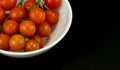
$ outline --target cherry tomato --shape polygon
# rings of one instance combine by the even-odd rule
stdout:
[[[29,15],[30,19],[37,24],[40,24],[44,22],[46,15],[45,17],[45,12],[40,8],[36,8],[32,10]]]
[[[30,12],[30,10],[34,8],[35,6],[36,8],[36,2],[33,0],[29,0],[24,3],[24,8],[27,9],[28,12]]]
[[[30,36],[34,35],[35,31],[36,33],[36,28],[35,24],[31,21],[29,20],[25,20],[27,21],[24,21],[20,24],[19,29],[21,33],[25,36]]]
[[[46,21],[51,25],[53,25],[57,24],[59,17],[59,15],[57,11],[53,10],[47,10],[46,13]]]
[[[26,12],[24,8],[16,6],[17,7],[12,8],[9,15],[11,19],[13,19],[17,21],[19,21],[25,18],[26,18]]]
[[[9,45],[12,51],[21,51],[23,48],[25,44],[25,40],[23,36],[18,34],[16,34],[12,36],[9,41]]]
[[[7,20],[3,25],[3,32],[9,35],[12,35],[18,32],[19,28],[17,27],[19,27],[17,22],[14,20]]]
[[[28,40],[25,45],[24,50],[27,51],[32,51],[40,49],[39,48],[39,43],[35,40],[31,40],[33,39],[29,40]]]
[[[3,0],[0,0],[0,8],[1,6],[1,1]]]
[[[0,49],[5,50],[9,50],[10,49],[9,44],[9,36],[5,34],[0,34]]]
[[[5,10],[10,10],[11,9],[16,5],[17,1],[18,0],[2,0],[0,1],[1,3],[1,7]]]
[[[51,9],[55,9],[59,7],[60,7],[61,3],[61,0],[44,0],[47,7]]]
[[[42,48],[44,45],[44,41],[42,37],[36,34],[37,35],[32,36],[32,38],[30,38],[36,40],[39,44],[39,48]]]
[[[45,37],[50,35],[51,31],[51,26],[46,22],[45,22],[42,24],[37,26],[37,33],[41,36]]]
[[[6,16],[6,14],[4,10],[0,7],[0,23],[1,23],[5,20]]]

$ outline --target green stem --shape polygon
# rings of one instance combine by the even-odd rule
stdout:
[[[17,7],[18,6],[22,7],[22,4],[24,0],[22,0],[18,3]]]
[[[37,0],[37,7],[39,7],[41,3],[41,0]]]

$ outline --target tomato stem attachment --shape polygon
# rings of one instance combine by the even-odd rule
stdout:
[[[43,0],[37,0],[37,5],[38,9],[39,7],[43,9],[45,11],[48,9],[45,4]]]
[[[22,7],[22,4],[24,0],[22,0],[18,3],[17,7],[18,6]]]
[[[37,7],[39,7],[41,3],[41,0],[37,0]]]
[[[45,11],[49,10],[48,9],[45,4],[45,3],[42,2],[42,9]]]

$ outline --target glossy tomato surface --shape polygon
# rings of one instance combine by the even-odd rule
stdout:
[[[44,0],[46,5],[47,5],[48,8],[53,9],[58,9],[56,8],[60,7],[61,3],[61,0]]]
[[[37,35],[32,36],[32,38],[30,38],[36,40],[39,44],[39,48],[43,48],[44,44],[43,36],[42,38],[41,36],[36,34]]]
[[[12,35],[17,33],[19,28],[19,27],[18,23],[14,20],[6,20],[8,21],[4,22],[3,27],[3,32],[11,36]]]
[[[9,50],[10,46],[9,48],[9,39],[10,37],[8,35],[4,34],[0,34],[0,49],[5,50]]]
[[[23,48],[25,44],[25,40],[23,36],[18,34],[16,34],[12,36],[9,41],[9,45],[12,51],[21,51]]]
[[[18,0],[0,0],[0,6],[5,10],[10,10],[16,5],[17,1]]]
[[[46,21],[51,25],[53,25],[57,24],[57,23],[59,19],[59,13],[55,10],[47,10],[46,13]]]
[[[37,26],[37,32],[40,36],[45,37],[49,36],[51,32],[51,26],[46,22],[45,22],[42,24]]]
[[[26,21],[22,21],[24,22],[20,23],[19,29],[22,35],[26,36],[30,36],[34,35],[34,34],[36,31],[36,27],[34,23],[32,21],[28,20]]]
[[[33,0],[28,0],[24,3],[24,7],[28,12],[28,13],[34,8],[36,7],[37,3]]]
[[[42,24],[44,21],[46,16],[44,11],[40,8],[36,8],[32,10],[29,15],[30,19],[34,22],[36,23],[34,24]]]
[[[4,10],[4,8],[3,10],[0,6],[0,23],[1,23],[5,20],[6,16],[6,14]]]
[[[25,45],[25,46],[24,50],[27,51],[32,51],[40,49],[39,48],[39,43],[35,40],[28,40]]]
[[[24,8],[16,6],[17,7],[12,8],[9,15],[10,18],[17,21],[21,21],[22,19],[26,18],[26,12]]]

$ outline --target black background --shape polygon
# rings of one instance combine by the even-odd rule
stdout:
[[[120,12],[118,9],[118,5],[119,5],[117,1],[108,1],[96,0],[96,32],[95,37],[96,35],[95,39],[96,37],[96,47],[95,51],[97,52],[94,52],[96,60],[95,58],[95,70],[120,70],[120,28],[119,17],[117,16],[120,16],[119,12]]]
[[[96,8],[95,8],[89,6],[93,4],[91,2],[88,4],[85,2],[77,0],[69,0],[70,3],[72,7],[73,13],[73,19],[71,27],[69,31],[65,37],[54,47],[50,50],[40,55],[30,58],[21,59],[13,58],[2,55],[0,55],[0,65],[11,65],[11,68],[13,68],[17,66],[20,68],[21,68],[24,66],[28,68],[36,68],[44,70],[48,69],[51,70],[120,70],[120,26],[119,21],[116,20],[120,19],[115,17],[118,16],[119,18],[119,14],[115,14],[118,13],[119,8],[115,9],[119,4],[115,4],[114,6],[113,2],[109,2],[111,1],[106,2],[101,0],[96,0]]]

